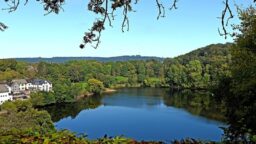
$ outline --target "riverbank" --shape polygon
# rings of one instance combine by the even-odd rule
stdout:
[[[105,88],[105,89],[102,93],[104,94],[109,93],[113,93],[118,91],[115,89],[109,88]]]
[[[79,100],[83,98],[90,97],[96,94],[89,92],[80,96],[78,96],[77,95],[76,100]],[[117,90],[115,89],[109,88],[105,88],[102,92],[102,94],[107,94],[117,92]]]

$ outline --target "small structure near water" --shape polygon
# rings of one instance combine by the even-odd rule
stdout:
[[[14,79],[16,80],[11,80],[9,83],[7,82],[0,84],[0,104],[1,104],[6,101],[11,100],[21,99],[25,99],[29,98],[31,92],[43,91],[48,92],[52,91],[52,83],[46,80],[38,79],[33,79],[29,80],[23,79]]]

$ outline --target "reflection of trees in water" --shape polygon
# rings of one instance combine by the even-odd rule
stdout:
[[[164,97],[164,101],[165,105],[170,106],[178,107],[179,108],[183,108],[187,110],[193,114],[203,116],[212,119],[223,121],[225,120],[225,118],[224,114],[225,110],[221,104],[216,102],[212,96],[211,93],[204,91],[198,91],[184,90],[182,91],[173,91],[172,90],[171,95],[167,95]]]
[[[48,111],[48,112],[51,116],[51,118],[53,122],[57,122],[62,119],[70,116],[71,118],[75,118],[82,110],[87,109],[94,109],[101,105],[102,103],[102,96],[92,96],[78,101],[74,103],[69,103],[53,105],[42,108],[44,110]],[[110,96],[118,94],[124,94],[128,96],[142,96],[157,97],[165,95],[168,93],[167,89],[163,89],[141,88],[130,88],[128,89],[120,89],[119,92],[111,94],[106,95],[106,96]],[[147,104],[150,105],[154,105],[155,100],[150,101],[150,99],[149,99]],[[129,103],[129,101],[117,101],[120,103]]]
[[[123,88],[125,89],[121,89],[117,92],[119,93],[134,96],[143,96],[158,97],[165,96],[163,95],[169,94],[169,89],[167,88]]]
[[[49,111],[52,118],[53,122],[56,122],[64,118],[68,117],[75,118],[82,110],[87,109],[92,109],[96,108],[102,104],[111,105],[116,105],[134,107],[140,107],[144,105],[150,106],[159,105],[160,101],[163,97],[164,104],[168,106],[172,106],[185,109],[194,115],[198,115],[206,117],[212,119],[224,121],[225,119],[224,114],[224,109],[214,100],[209,92],[195,91],[186,90],[177,92],[178,91],[170,93],[169,89],[155,88],[134,88],[130,89],[120,89],[119,92],[113,94],[109,94],[104,97],[106,97],[105,101],[102,96],[94,96],[83,99],[78,101],[74,103],[69,103],[49,106],[42,109]]]
[[[102,102],[104,105],[111,106],[117,106],[134,108],[151,107],[157,106],[162,104],[163,100],[163,97],[168,94],[169,94],[169,89],[163,88],[123,88],[125,89],[121,89],[116,93],[111,95],[107,95],[103,97]]]
[[[101,96],[91,96],[93,97],[89,97],[82,100],[80,100],[74,103],[59,104],[45,107],[43,109],[47,111],[51,116],[51,118],[53,122],[57,122],[62,119],[70,116],[73,120],[82,110],[87,109],[94,109],[101,105]]]

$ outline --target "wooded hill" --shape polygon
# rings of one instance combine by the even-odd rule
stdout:
[[[54,93],[46,94],[36,94],[37,99],[34,101],[37,102],[43,101],[42,103],[38,103],[38,105],[43,105],[53,103],[69,102],[75,100],[78,96],[85,95],[89,93],[101,93],[106,88],[129,87],[168,87],[182,89],[207,89],[218,86],[219,82],[222,77],[230,75],[229,66],[231,59],[231,55],[229,51],[231,44],[215,44],[198,49],[187,54],[173,58],[169,58],[162,60],[157,59],[129,60],[135,57],[126,57],[128,61],[116,61],[104,62],[88,60],[74,60],[63,63],[49,63],[45,62],[31,63],[23,62],[12,59],[8,59],[0,60],[0,81],[9,81],[13,79],[28,79],[39,78],[48,80],[52,82]],[[45,100],[40,99],[44,96]]]

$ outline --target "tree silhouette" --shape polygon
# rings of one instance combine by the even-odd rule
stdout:
[[[122,32],[129,29],[129,20],[128,13],[133,11],[132,7],[140,2],[138,0],[91,0],[88,2],[87,9],[90,11],[100,16],[93,24],[89,31],[84,33],[86,34],[83,37],[83,42],[80,46],[80,48],[84,48],[86,44],[90,44],[95,48],[99,47],[102,30],[103,31],[106,25],[112,26],[112,22],[115,18],[114,14],[117,9],[121,9],[123,14],[121,28]],[[229,25],[229,20],[235,17],[230,7],[230,0],[223,0],[224,7],[222,13],[220,17],[221,21],[221,29],[219,29],[219,34],[227,38],[228,35],[232,35],[226,29]],[[42,3],[45,11],[46,11],[45,15],[52,13],[58,14],[62,10],[63,10],[62,6],[65,2],[65,0],[35,0]],[[7,3],[8,7],[2,10],[7,10],[8,12],[12,12],[16,11],[22,1],[26,5],[30,0],[3,0]],[[159,0],[155,0],[156,5],[158,10],[158,14],[157,19],[161,17],[165,17],[165,7],[163,3]],[[178,4],[178,0],[170,0],[170,6],[168,6],[169,10],[177,9]],[[3,31],[8,27],[4,23],[0,22],[0,30]],[[252,0],[252,4],[256,4],[256,0]]]

